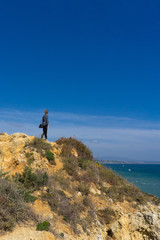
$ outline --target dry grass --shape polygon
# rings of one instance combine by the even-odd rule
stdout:
[[[50,206],[52,211],[56,212],[61,216],[62,216],[64,221],[68,222],[73,230],[76,232],[77,232],[77,224],[79,223],[80,215],[80,205],[75,203],[72,204],[72,203],[71,199],[68,198],[63,191],[56,188],[55,186],[51,185],[47,187],[49,188],[48,189],[47,192],[42,194],[42,199],[48,202]]]
[[[109,207],[105,208],[104,210],[100,210],[98,211],[98,215],[100,219],[103,223],[108,224],[112,222],[116,219],[116,215],[113,209]]]
[[[8,181],[10,180],[0,178],[0,230],[3,231],[9,231],[13,229],[13,228],[18,222],[27,220],[28,218],[36,219],[30,208],[28,207],[27,206],[24,202],[23,194],[20,192],[16,184],[12,182]]]

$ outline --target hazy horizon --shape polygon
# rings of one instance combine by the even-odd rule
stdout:
[[[130,161],[159,161],[160,150],[159,146],[160,140],[160,122],[149,121],[134,119],[123,117],[92,115],[83,115],[71,113],[54,112],[50,111],[49,114],[49,124],[48,137],[49,141],[54,141],[61,137],[74,137],[84,142],[93,152],[95,159],[104,159],[105,156],[112,157],[111,160],[122,159],[127,159]],[[1,117],[0,120],[1,132],[6,132],[10,134],[17,132],[23,132],[29,135],[33,135],[37,137],[41,136],[42,129],[38,128],[43,114],[43,110],[38,110],[33,112],[11,109],[0,109],[0,113]]]

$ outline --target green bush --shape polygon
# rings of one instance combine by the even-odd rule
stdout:
[[[63,237],[64,237],[64,233],[60,233],[60,236]]]
[[[46,158],[52,163],[50,164],[54,164],[55,162],[54,163],[55,160],[54,155],[50,150],[46,150],[45,153]]]
[[[25,189],[28,189],[32,191],[37,190],[42,186],[46,185],[46,184],[48,180],[48,174],[42,171],[38,170],[35,172],[32,171],[32,168],[28,167],[25,167],[24,172],[21,174],[19,173],[14,176],[13,179],[17,182],[21,183]]]
[[[33,202],[38,198],[34,196],[27,192],[24,194],[24,201],[28,203],[31,202]]]
[[[36,230],[39,231],[49,231],[50,223],[48,221],[44,221],[44,222],[38,224]]]
[[[78,164],[81,169],[86,170],[87,166],[89,166],[91,162],[92,161],[90,161],[85,158],[79,158],[78,160]]]
[[[35,158],[29,158],[28,160],[27,158],[27,163],[29,166],[33,163],[34,159]]]

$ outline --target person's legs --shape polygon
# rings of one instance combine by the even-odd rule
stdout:
[[[43,132],[41,136],[42,139],[45,134],[45,126],[43,126]]]
[[[47,125],[46,127],[45,125],[44,130],[45,139],[47,139]]]

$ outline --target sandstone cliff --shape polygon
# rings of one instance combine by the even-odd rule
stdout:
[[[157,198],[143,193],[138,189],[123,179],[93,160],[92,154],[89,149],[80,142],[71,138],[67,139],[63,138],[58,140],[54,143],[47,143],[39,139],[22,134],[18,133],[12,135],[0,134],[0,234],[0,240],[51,240],[58,239],[77,240],[81,239],[86,240],[107,240],[111,239],[122,240],[160,240],[160,202]],[[41,228],[44,222],[49,225],[45,229]]]

